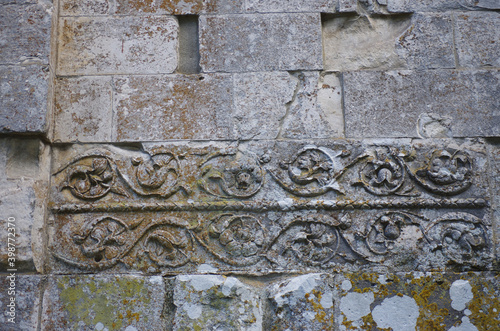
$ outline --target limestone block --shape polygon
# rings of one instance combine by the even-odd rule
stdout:
[[[5,331],[26,330],[37,330],[38,324],[38,318],[41,300],[41,276],[37,275],[22,275],[17,272],[13,278],[11,273],[2,273],[0,276],[0,285],[3,290],[0,293],[0,308],[2,312],[0,315],[0,328]],[[15,315],[11,314],[9,304],[15,308]],[[11,304],[11,297],[15,298],[14,305]],[[13,316],[14,320],[9,321]],[[15,292],[11,296],[11,291]]]
[[[60,78],[56,80],[54,114],[54,140],[64,142],[76,141],[85,142],[107,142],[111,140],[112,124],[112,98],[111,77],[88,77],[68,78]]]
[[[182,15],[211,13],[215,14],[238,13],[242,13],[244,9],[244,1],[236,0],[175,0],[177,1],[165,0],[149,1],[147,2],[139,0],[116,0],[116,14],[125,14],[129,15],[146,14],[165,14]]]
[[[452,274],[412,272],[407,274],[369,273],[345,274],[337,278],[337,288],[340,298],[338,307],[340,313],[336,318],[339,330],[375,329],[410,330],[486,330],[500,328],[500,314],[498,294],[500,290],[499,275],[484,273]]]
[[[500,235],[500,143],[497,141],[491,143],[489,150],[490,160],[490,184],[492,192],[493,199],[492,200],[493,224],[493,230],[497,239]],[[496,245],[496,258],[500,263],[500,241],[497,240]]]
[[[221,74],[200,75],[142,76],[118,77],[114,80],[115,89],[114,94],[115,132],[113,138],[118,141],[144,141],[174,139],[227,139],[233,136],[232,111],[232,80],[229,75]]]
[[[315,1],[289,0],[247,0],[246,3],[246,12],[260,12],[264,13],[275,12],[335,12],[335,0],[319,0]]]
[[[271,308],[269,312],[270,318],[269,322],[273,330],[334,330],[334,299],[331,280],[327,274],[307,274],[301,276],[295,277],[283,282],[274,285],[270,287],[268,297],[271,304]]]
[[[167,294],[164,280],[161,276],[143,277],[128,275],[85,275],[79,276],[65,275],[63,276],[50,276],[43,298],[41,329],[46,330],[124,330],[130,331],[137,330],[164,330],[170,321],[166,321],[162,313]]]
[[[45,132],[47,128],[46,125],[48,82],[49,76],[47,66],[31,65],[29,66],[0,66],[0,132],[5,133],[11,132],[28,133],[36,133]]]
[[[49,60],[52,4],[48,2],[42,1],[31,3],[15,4],[11,1],[7,4],[0,4],[0,64],[13,64],[35,62],[42,64],[48,64]]]
[[[174,291],[174,303],[176,307],[173,330],[262,330],[263,310],[260,294],[253,288],[243,283],[236,278],[217,275],[185,275],[176,277]]]
[[[324,138],[339,137],[343,136],[342,90],[339,77],[333,73],[303,72],[293,74],[297,84],[295,94],[288,107],[288,112],[285,118],[284,118],[280,136],[284,138],[296,139],[315,138]]]
[[[280,126],[289,106],[287,104],[291,102],[294,97],[295,90],[298,83],[295,78],[288,73],[284,72],[268,72],[264,73],[255,73],[235,74],[234,79],[234,101],[235,113],[234,113],[237,136],[243,139],[273,139],[277,137],[280,131]]]
[[[122,74],[129,73],[141,74],[170,73],[177,69],[178,23],[175,18],[163,16],[149,17],[128,17],[68,17],[59,19],[59,33],[57,75]]]
[[[479,8],[478,3],[484,1],[470,0],[401,0],[387,0],[387,8],[389,12],[429,12],[440,11],[455,10],[474,9],[475,7]],[[490,1],[486,0],[483,2]]]
[[[413,16],[349,16],[331,17],[323,21],[323,38],[326,70],[340,71],[366,69],[414,68],[418,69],[431,68],[455,68],[455,60],[453,52],[453,39],[451,14],[417,14]]]
[[[499,73],[495,71],[459,71],[436,70],[427,72],[405,71],[369,72],[352,72],[344,74],[344,96],[346,137],[424,137],[429,138],[487,136],[497,135],[500,129],[498,113]]]
[[[468,0],[467,3],[469,5],[475,6],[479,8],[490,9],[500,9],[500,4],[498,1],[494,0]]]
[[[307,70],[322,69],[322,52],[321,37],[320,14],[305,13],[289,14],[235,15],[204,16],[200,17],[200,64],[203,71],[208,72],[238,72],[284,70]]]
[[[482,67],[500,67],[500,29],[497,28],[500,24],[500,13],[494,12],[475,12],[471,13],[465,13],[455,14],[456,47],[457,47],[458,60],[460,67],[471,67],[475,68]]]
[[[84,16],[105,15],[109,14],[112,7],[114,3],[114,0],[60,0],[60,16]]]
[[[356,0],[338,0],[339,10],[337,11],[342,12],[355,12],[357,11],[358,1]]]

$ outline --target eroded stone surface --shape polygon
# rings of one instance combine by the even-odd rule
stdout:
[[[106,142],[111,140],[112,124],[112,96],[111,77],[82,77],[78,78],[61,78],[56,81],[54,115],[54,139],[57,141],[68,142],[72,141],[89,142]]]
[[[161,276],[141,277],[127,275],[111,276],[99,275],[67,276],[50,276],[47,287],[44,293],[41,323],[41,328],[45,330],[123,330],[163,330],[170,321],[166,321],[162,313],[166,295],[165,282]]]
[[[325,330],[334,329],[334,322],[333,318],[334,314],[334,301],[331,281],[330,276],[323,274],[308,274],[292,278],[288,280],[274,285],[270,288],[269,299],[271,303],[270,320],[269,322],[273,330],[285,330],[289,329],[312,330]]]
[[[244,284],[236,278],[217,275],[184,275],[176,277],[174,292],[174,304],[176,308],[173,330],[207,330],[211,329],[232,330],[262,330],[263,310],[260,296],[254,288]]]
[[[335,11],[335,0],[319,0],[315,1],[289,0],[247,0],[246,3],[246,10],[252,12],[261,12],[265,13],[272,12],[331,12]]]
[[[456,45],[459,65],[463,67],[475,68],[482,67],[500,67],[500,31],[498,27],[500,24],[500,13],[494,12],[477,12],[473,13],[463,13],[455,15]]]
[[[491,136],[498,135],[500,128],[498,115],[499,89],[499,73],[495,71],[452,71],[437,70],[424,72],[410,71],[366,72],[352,72],[344,74],[344,96],[346,137],[418,137],[423,130],[419,119],[425,117],[442,119],[442,123],[449,123],[449,132],[443,136],[461,137],[474,136]]]
[[[36,330],[38,326],[38,318],[41,301],[41,297],[42,285],[41,286],[42,277],[38,275],[21,275],[16,272],[14,277],[11,273],[2,273],[0,276],[0,285],[3,290],[0,293],[0,308],[2,312],[0,315],[0,328],[5,331],[26,330]],[[11,301],[12,297],[16,301]]]
[[[141,17],[130,17],[71,17],[61,18],[59,22],[59,33],[57,74],[64,75],[122,74],[127,73],[143,74],[152,73],[171,73],[177,68],[177,45],[178,23],[175,18],[163,16]]]
[[[46,118],[47,114],[48,81],[49,77],[48,71],[48,67],[36,65],[31,65],[27,66],[0,66],[0,133],[16,132],[23,133],[36,133],[45,132],[47,128],[47,122]]]
[[[459,274],[424,273],[393,274],[367,273],[345,274],[337,279],[337,289],[340,296],[339,315],[339,325],[341,330],[378,329],[390,328],[394,330],[483,330],[500,327],[500,310],[498,306],[500,302],[497,297],[499,289],[498,275],[477,273]]]
[[[290,14],[235,15],[205,16],[200,17],[200,64],[204,72],[222,71],[231,72],[286,70],[307,70],[322,69],[322,56],[320,15],[312,13],[304,14]]]
[[[115,131],[113,139],[119,141],[145,141],[175,139],[229,139],[233,137],[232,109],[232,80],[229,75],[219,74],[202,75],[142,76],[118,77],[114,80],[114,95]]]

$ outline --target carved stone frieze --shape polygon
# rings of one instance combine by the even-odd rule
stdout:
[[[490,268],[493,261],[485,175],[482,167],[487,161],[482,144],[465,142],[461,146],[453,142],[410,144],[407,140],[367,144],[349,141],[319,141],[306,145],[295,142],[263,142],[247,143],[150,144],[138,149],[109,146],[84,146],[77,150],[61,150],[52,175],[50,246],[53,258],[48,264],[56,273],[70,270],[138,270],[148,273],[172,273],[195,272],[204,264],[223,272],[248,272],[263,273],[302,270],[327,270],[342,267],[354,270],[373,264],[412,269],[457,269]]]

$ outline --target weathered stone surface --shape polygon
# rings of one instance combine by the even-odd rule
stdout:
[[[181,15],[209,13],[219,14],[234,13],[240,13],[244,11],[244,2],[237,0],[177,0],[173,1],[169,0],[162,0],[146,2],[138,0],[116,0],[116,14],[130,14],[134,15],[144,13],[167,14]]]
[[[496,238],[500,238],[500,143],[499,138],[491,141],[489,148],[490,173],[492,174],[490,177],[490,185],[492,193],[493,230]],[[500,243],[497,239],[496,246],[496,258],[497,264],[500,264]]]
[[[500,13],[494,12],[477,12],[473,13],[461,13],[455,15],[456,45],[459,65],[463,67],[500,67],[500,30],[498,27],[500,24]]]
[[[366,69],[412,68],[418,69],[431,68],[455,68],[455,60],[453,52],[453,45],[452,20],[450,14],[418,14],[413,16],[346,16],[334,17],[324,20],[323,27],[323,36],[325,60],[325,69],[339,71]]]
[[[119,141],[154,141],[170,139],[229,139],[233,137],[232,109],[232,80],[229,75],[219,74],[200,75],[142,76],[117,77],[114,82],[115,90],[114,95],[115,131],[113,139]]]
[[[319,13],[313,14],[292,14],[233,15],[204,16],[200,17],[200,51],[201,59],[200,64],[204,72],[235,72],[258,71],[287,70],[307,70],[322,69],[322,55],[320,17]]]
[[[335,0],[318,0],[314,1],[292,0],[246,0],[246,10],[249,12],[260,12],[264,13],[275,12],[335,12]]]
[[[109,14],[111,9],[114,4],[115,0],[60,0],[60,16],[81,16],[104,15]]]
[[[106,142],[111,141],[112,123],[112,96],[111,77],[97,77],[64,78],[57,79],[55,91],[54,120],[54,140],[64,142],[76,141],[85,142]]]
[[[389,12],[428,12],[439,11],[473,9],[477,6],[477,8],[484,7],[484,2],[482,5],[477,3],[482,2],[490,1],[488,0],[481,1],[475,0],[406,0],[387,0],[387,8]]]
[[[260,295],[251,287],[244,284],[236,278],[217,275],[185,275],[176,277],[174,291],[174,304],[176,308],[173,330],[262,330],[263,310]]]
[[[498,275],[485,273],[452,274],[430,273],[389,274],[369,273],[345,274],[337,279],[337,288],[340,298],[338,307],[340,312],[336,319],[339,323],[339,330],[379,329],[390,328],[395,331],[412,330],[486,330],[500,328],[500,302],[498,298],[500,289]]]
[[[358,1],[356,0],[338,0],[339,12],[356,12],[357,10],[358,5]]]
[[[90,275],[76,276],[66,275],[64,276],[51,276],[44,294],[43,301],[41,324],[41,330],[125,330],[129,331],[136,330],[164,330],[169,322],[165,320],[162,313],[166,295],[165,281],[160,276],[146,277],[140,277],[129,275]]]
[[[14,64],[30,62],[36,62],[44,64],[49,63],[50,45],[51,19],[52,6],[51,2],[39,1],[39,4],[31,4],[27,3],[21,4],[16,4],[11,1],[7,4],[0,3],[0,64]]]
[[[169,73],[175,71],[177,64],[177,43],[178,24],[177,19],[165,16],[139,17],[71,17],[61,18],[59,22],[59,35],[57,71],[58,75],[122,74],[130,73],[140,74]]]
[[[296,87],[298,83],[295,78],[288,73],[284,72],[269,72],[265,73],[254,73],[236,74],[234,77],[234,98],[236,135],[242,139],[274,139],[279,135],[281,123],[287,112],[288,104],[293,100]]]
[[[0,285],[2,289],[0,292],[0,308],[2,312],[0,315],[0,328],[5,331],[26,330],[37,330],[38,324],[38,318],[41,300],[41,276],[35,275],[21,275],[16,273],[15,277],[11,277],[11,273],[4,273],[0,275]],[[12,314],[10,305],[14,308],[14,314]],[[14,304],[11,303],[11,298],[15,298]]]
[[[270,324],[273,330],[334,330],[334,309],[333,284],[329,276],[325,274],[307,274],[301,276],[295,277],[283,282],[276,284],[271,287],[268,297],[271,303],[270,316]]]
[[[0,66],[0,133],[14,132],[25,133],[36,133],[45,132],[47,128],[46,124],[48,85],[48,80],[49,76],[47,66],[31,65],[29,66]]]
[[[322,138],[343,137],[343,129],[342,94],[340,79],[336,74],[332,73],[321,74],[317,72],[301,72],[293,74],[296,81],[296,91],[294,97],[288,106],[288,113],[284,119],[280,133],[280,137],[293,139]]]
[[[417,137],[421,136],[429,138],[453,137],[490,136],[498,135],[500,129],[498,113],[500,73],[493,71],[461,71],[436,70],[427,72],[405,71],[373,72],[352,72],[344,74],[345,131],[347,137]]]
[[[48,169],[45,158],[45,149],[38,139],[11,139],[5,138],[0,140],[0,184],[2,188],[0,195],[0,210],[1,220],[5,230],[0,234],[1,264],[4,268],[17,269],[21,271],[30,271],[35,269],[34,260],[34,255],[38,256],[43,252],[36,252],[31,246],[38,248],[37,229],[43,221],[45,210],[45,204],[47,196],[47,181]],[[8,252],[9,242],[15,246],[15,261],[9,260]],[[13,233],[17,236],[14,238],[7,233]],[[8,266],[8,262],[13,262],[14,266]],[[14,229],[8,231],[8,227]],[[12,224],[8,226],[8,222]]]

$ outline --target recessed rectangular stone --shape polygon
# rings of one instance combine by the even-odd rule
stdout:
[[[74,329],[97,330],[164,330],[171,321],[167,321],[162,313],[167,294],[164,280],[161,276],[145,277],[140,277],[129,275],[86,275],[78,276],[66,275],[64,276],[50,276],[44,295],[41,320],[41,329],[46,330],[70,330]]]
[[[335,12],[335,0],[317,0],[313,1],[295,0],[246,0],[246,12],[259,12],[263,13],[276,12]]]
[[[10,4],[0,4],[0,64],[14,64],[32,61],[38,62],[44,64],[48,64],[49,60],[50,48],[51,19],[52,6],[39,4],[27,5],[21,5],[9,3]]]
[[[106,15],[110,13],[110,10],[114,4],[114,0],[60,0],[60,16],[85,16],[102,15]]]
[[[350,72],[344,74],[344,96],[346,137],[425,137],[430,138],[486,136],[494,136],[499,134],[500,128],[498,109],[499,109],[499,84],[500,74],[495,71],[469,71],[436,70],[422,72],[410,71],[364,72]]]
[[[324,47],[325,69],[337,71],[368,69],[408,68],[412,69],[439,68],[455,68],[455,59],[453,49],[453,31],[451,15],[447,14],[416,14],[412,16],[407,15],[389,16],[332,16],[323,20],[323,41]]]
[[[129,73],[139,74],[170,73],[176,69],[178,60],[177,47],[178,22],[175,18],[163,16],[149,17],[129,17],[74,17],[61,18],[59,22],[59,35],[57,71],[58,75],[124,74]]]
[[[64,78],[57,79],[55,90],[54,115],[54,140],[64,142],[76,141],[85,142],[107,142],[111,140],[112,124],[112,98],[111,77],[97,77]]]
[[[116,77],[114,82],[115,90],[114,94],[115,134],[114,139],[118,141],[133,141],[177,139],[228,139],[233,137],[232,110],[232,76],[222,74],[208,75],[175,75]]]
[[[500,67],[500,13],[494,12],[475,12],[473,13],[465,13],[455,14],[456,45],[459,65],[463,67]]]
[[[322,68],[322,50],[320,14],[304,13],[290,14],[235,15],[204,16],[200,17],[200,50],[202,70],[206,72],[236,72],[282,70],[313,70]]]
[[[0,133],[14,132],[25,133],[38,133],[45,132],[47,128],[46,124],[48,85],[49,74],[47,66],[33,65],[28,66],[0,66]]]

